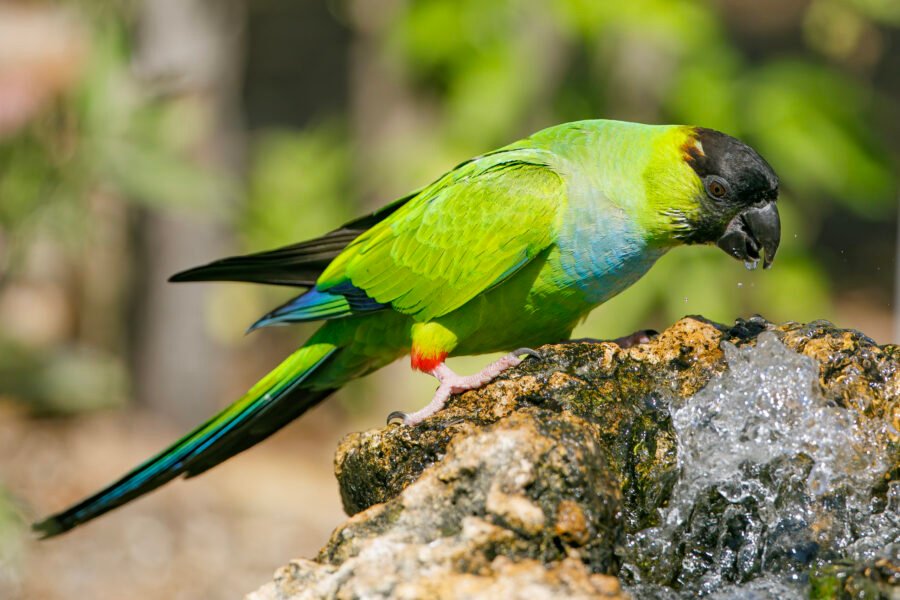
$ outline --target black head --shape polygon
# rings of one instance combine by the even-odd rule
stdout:
[[[707,128],[694,128],[694,138],[684,146],[685,159],[703,183],[704,194],[700,199],[700,210],[688,219],[691,225],[683,240],[687,243],[715,243],[730,255],[750,263],[756,263],[764,252],[764,267],[770,266],[780,241],[780,220],[775,202],[778,195],[778,177],[768,163],[748,145],[728,135]]]

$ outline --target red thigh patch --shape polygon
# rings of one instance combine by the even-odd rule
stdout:
[[[411,368],[424,372],[429,373],[445,361],[447,354],[446,352],[440,352],[436,354],[426,354],[421,352],[415,348],[413,348],[410,356],[411,358]]]

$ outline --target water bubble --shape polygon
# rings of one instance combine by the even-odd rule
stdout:
[[[755,347],[737,347],[722,343],[729,369],[692,397],[672,404],[671,415],[678,446],[679,477],[658,525],[626,535],[623,572],[635,597],[695,598],[699,595],[717,598],[807,598],[806,575],[816,561],[844,557],[857,562],[887,555],[900,536],[900,482],[893,482],[883,500],[873,501],[870,490],[882,477],[891,462],[890,449],[880,442],[887,427],[859,419],[856,411],[836,405],[820,392],[817,362],[785,347],[773,332],[762,332]],[[679,592],[664,585],[677,578]],[[654,556],[652,565],[639,559]]]

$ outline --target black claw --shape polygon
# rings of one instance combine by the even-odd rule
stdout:
[[[528,348],[521,348],[514,351],[515,355],[519,356],[524,354],[525,355],[539,360],[543,359],[542,355],[538,352],[532,349]]]
[[[390,424],[394,419],[400,419],[404,423],[406,422],[407,414],[401,411],[392,411],[387,417],[386,424]]]

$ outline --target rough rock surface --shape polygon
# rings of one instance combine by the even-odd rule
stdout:
[[[481,389],[454,396],[444,410],[414,428],[397,425],[349,435],[339,447],[334,461],[345,509],[353,517],[336,532],[314,560],[296,560],[277,572],[274,581],[248,597],[252,600],[319,598],[624,598],[616,574],[629,584],[644,583],[640,595],[659,585],[659,598],[674,590],[714,592],[718,588],[701,586],[716,572],[715,585],[738,584],[757,576],[769,557],[763,534],[753,546],[729,539],[728,532],[755,518],[746,497],[734,499],[714,486],[701,491],[695,504],[707,519],[701,532],[684,544],[669,545],[658,558],[665,564],[642,567],[639,558],[620,573],[632,535],[658,527],[679,477],[679,442],[670,412],[727,370],[723,341],[742,347],[755,346],[760,333],[773,330],[785,346],[818,362],[818,385],[824,401],[853,413],[859,421],[882,423],[877,441],[894,463],[871,494],[885,513],[900,470],[900,348],[879,346],[858,332],[837,329],[827,322],[775,326],[757,317],[728,327],[686,317],[646,344],[623,349],[612,343],[574,343],[540,347],[541,360],[529,359]],[[801,488],[810,460],[802,456],[776,460],[747,475],[781,483],[781,472],[797,472]],[[809,569],[818,555],[827,556],[828,540],[821,536],[800,560],[794,547],[785,549],[785,569]],[[843,572],[880,573],[877,584],[883,587],[897,580],[875,556],[872,565],[842,565]],[[833,584],[839,568],[818,563],[816,572],[801,575],[821,588]],[[796,528],[815,532],[817,525],[800,524]],[[697,567],[696,556],[713,558]]]
[[[860,563],[846,562],[834,563],[815,569],[811,576],[811,599],[880,599],[895,600],[900,599],[900,560],[883,557]]]

